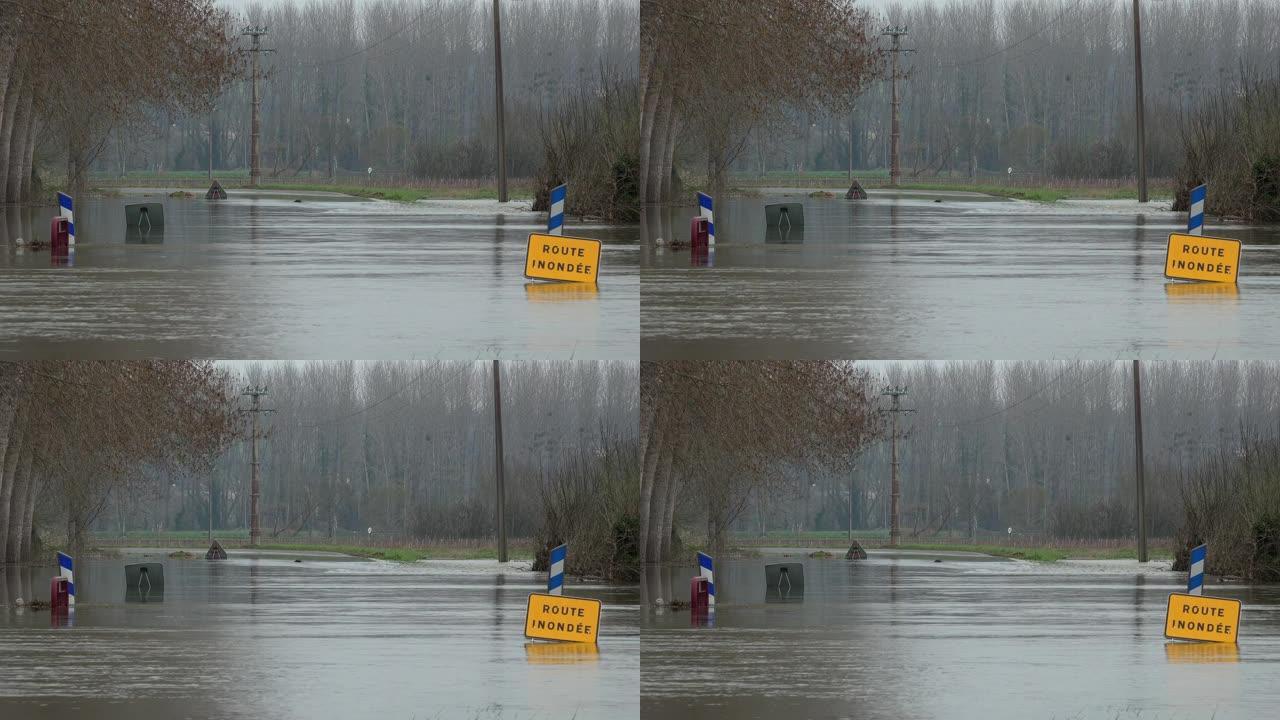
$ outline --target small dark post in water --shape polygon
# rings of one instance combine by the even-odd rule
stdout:
[[[1135,359],[1133,363],[1133,380],[1135,423],[1136,488],[1137,498],[1138,561],[1144,563],[1148,561],[1144,479],[1143,450],[1143,440],[1141,406],[1140,375],[1139,361]]]
[[[505,511],[504,460],[502,441],[500,380],[499,361],[495,359],[493,365],[495,428],[495,445],[496,489],[497,497],[496,501],[497,523],[499,544],[498,557],[500,563],[508,562]]]
[[[493,0],[493,14],[495,57],[496,130],[497,136],[498,194],[499,202],[508,202],[506,156],[504,124],[504,102],[500,23],[499,0]]]

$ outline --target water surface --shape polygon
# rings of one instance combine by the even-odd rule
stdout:
[[[49,254],[14,245],[17,239],[46,238],[55,206],[0,210],[0,353],[25,357],[202,357],[335,359],[634,358],[638,344],[638,228],[569,223],[568,233],[604,241],[599,287],[587,288],[527,281],[522,273],[528,233],[544,229],[542,214],[501,211],[495,203],[456,201],[401,203],[297,191],[233,191],[226,201],[172,198],[159,191],[125,190],[121,196],[85,198],[76,202],[77,246],[68,265],[56,264]],[[165,225],[144,231],[125,227],[125,203],[163,202]]]
[[[1142,569],[1135,561],[1032,563],[965,554],[872,552],[867,561],[817,560],[765,549],[766,558],[716,562],[717,608],[710,626],[694,620],[688,611],[645,611],[642,620],[642,713],[647,717],[718,718],[916,718],[1046,719],[1272,718],[1280,701],[1280,588],[1209,585],[1207,593],[1244,601],[1239,646],[1166,641],[1162,634],[1167,594],[1185,591],[1185,574],[1169,572],[1167,562]],[[657,598],[688,600],[688,582],[698,569],[690,565],[652,569],[641,592],[646,604]],[[804,593],[766,595],[765,562],[804,562]]]
[[[129,560],[164,562],[165,586],[162,599],[127,600],[122,559],[77,561],[77,607],[68,626],[48,613],[15,608],[15,597],[46,599],[54,567],[0,569],[0,682],[0,718],[54,718],[75,711],[94,718],[452,718],[633,718],[638,716],[639,637],[636,588],[568,583],[569,592],[604,602],[599,647],[529,642],[522,635],[527,594],[545,590],[545,577],[516,562],[505,568],[493,561],[433,561],[403,564],[324,554],[231,551],[228,561],[176,560],[154,551],[133,551]]]
[[[968,193],[873,191],[868,201],[808,197],[794,191],[766,189],[761,197],[723,198],[716,206],[717,246],[707,257],[655,245],[656,238],[687,240],[693,207],[649,211],[642,230],[647,240],[642,256],[641,352],[646,359],[699,358],[1107,358],[1136,355],[1149,359],[1274,358],[1280,349],[1280,229],[1208,223],[1206,234],[1241,239],[1244,244],[1238,287],[1168,281],[1162,276],[1168,233],[1185,230],[1185,214],[1168,212],[1168,202],[1141,208],[1132,201],[1063,201],[1051,204],[1013,201]],[[765,203],[803,202],[804,227],[765,228]]]

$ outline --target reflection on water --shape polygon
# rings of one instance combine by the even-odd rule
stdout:
[[[76,201],[77,245],[65,265],[53,263],[49,252],[16,245],[17,238],[48,240],[48,222],[55,206],[0,209],[0,353],[40,356],[136,357],[140,356],[400,359],[427,356],[462,359],[498,354],[510,358],[634,359],[639,339],[638,228],[581,224],[572,231],[604,241],[599,286],[592,295],[572,294],[544,303],[553,291],[528,292],[522,269],[528,233],[544,229],[539,214],[481,214],[466,203],[394,203],[307,192],[235,192],[225,201],[165,197],[162,192],[138,190],[115,197],[84,198]],[[125,204],[144,201],[164,204],[164,224],[126,226]]]
[[[713,262],[700,261],[688,251],[688,222],[696,207],[650,208],[643,215],[641,346],[645,359],[697,358],[860,357],[924,358],[953,357],[1060,357],[1104,358],[1139,353],[1148,358],[1271,358],[1280,352],[1280,317],[1271,310],[1280,300],[1280,227],[1217,226],[1210,233],[1241,239],[1245,245],[1239,289],[1167,282],[1162,273],[1168,233],[1185,229],[1185,216],[1124,201],[1067,201],[1051,204],[999,200],[967,193],[879,191],[864,201],[806,197],[801,193],[767,190],[759,197],[724,198],[716,203],[717,242]],[[789,228],[767,225],[766,203],[803,203],[804,225]]]
[[[1274,671],[1280,661],[1280,587],[1213,586],[1208,592],[1244,601],[1240,646],[1169,642],[1163,636],[1163,616],[1168,593],[1185,590],[1185,574],[1167,572],[1167,564],[1106,561],[1042,564],[949,553],[872,552],[868,561],[813,560],[796,551],[794,557],[770,558],[784,551],[765,549],[766,558],[716,562],[717,605],[712,626],[691,620],[688,610],[652,609],[655,599],[687,601],[689,579],[698,572],[696,564],[649,568],[643,579],[642,713],[647,717],[718,718],[1100,718],[1254,718],[1271,716],[1280,699]],[[804,563],[804,595],[779,603],[766,577],[765,563],[783,560]]]
[[[528,642],[522,634],[527,594],[545,589],[545,578],[514,562],[505,568],[493,561],[447,561],[400,564],[300,552],[232,552],[228,561],[177,560],[154,551],[134,551],[128,560],[164,563],[164,595],[144,603],[127,601],[124,560],[77,559],[77,607],[60,626],[48,612],[15,607],[16,598],[47,600],[49,578],[58,572],[55,565],[0,570],[0,718],[61,717],[74,710],[94,718],[397,718],[633,718],[638,716],[639,633],[636,588],[573,584],[568,592],[604,601],[599,647]]]

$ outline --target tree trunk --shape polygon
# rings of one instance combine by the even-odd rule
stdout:
[[[24,91],[23,62],[15,62],[5,95],[0,128],[0,160],[5,163],[0,174],[0,202],[16,202],[17,186],[10,189],[9,180],[19,156],[12,141],[17,126],[19,101]]]
[[[16,402],[11,398],[4,398],[5,404],[0,410],[0,518],[5,524],[0,531],[0,562],[7,560],[8,534],[7,530],[11,515],[12,482],[9,473],[4,471],[9,467],[9,459],[11,455],[16,456],[18,449],[16,418]]]
[[[655,122],[658,105],[660,85],[657,81],[659,76],[657,58],[657,52],[647,48],[640,67],[643,92],[641,119],[639,185],[640,196],[639,201],[642,206],[655,200],[649,193],[651,172],[655,166],[654,160],[658,159],[653,143]]]
[[[35,148],[38,136],[40,121],[34,110],[30,115],[26,130],[26,137],[20,157],[21,165],[19,176],[18,196],[20,202],[30,202],[34,199],[35,189],[33,179],[33,169]],[[30,101],[34,104],[34,98]]]
[[[675,474],[669,482],[670,487],[667,498],[666,506],[662,515],[660,541],[660,558],[664,560],[671,560],[674,537],[674,514],[681,487],[680,476]]]
[[[651,147],[659,150],[666,147],[668,143],[668,136],[672,126],[671,122],[674,114],[674,101],[669,93],[664,93],[657,100],[657,110],[651,142]],[[664,183],[663,162],[664,154],[658,156],[660,161],[656,169],[652,167],[652,158],[648,181],[647,196],[651,202],[664,202],[666,198],[662,194]]]
[[[639,551],[641,563],[650,562],[648,551],[652,532],[657,526],[652,517],[654,507],[652,503],[654,486],[654,475],[656,470],[658,457],[661,451],[661,426],[655,423],[656,413],[653,409],[645,410],[642,420],[643,447],[641,487],[640,516],[641,521]]]
[[[674,157],[677,141],[681,128],[678,114],[673,112],[669,119],[666,134],[666,146],[662,152],[661,181],[661,192],[663,201],[669,202],[674,200],[675,191],[674,182]]]
[[[7,546],[5,558],[7,562],[22,562],[26,559],[21,553],[23,546],[21,535],[25,510],[27,506],[27,493],[29,488],[31,444],[30,439],[25,437],[21,440],[19,451],[15,456],[11,481],[13,485],[7,531]]]
[[[26,504],[21,516],[21,526],[19,530],[20,545],[18,555],[25,562],[32,560],[36,550],[34,542],[34,516],[36,503],[42,483],[33,471],[34,453],[30,453],[26,461],[27,489]]]
[[[651,515],[655,509],[660,510],[665,507],[668,493],[671,462],[671,455],[670,448],[664,447],[656,454],[656,458],[652,493],[650,503]],[[664,559],[661,552],[662,531],[660,518],[656,527],[652,527],[653,519],[650,519],[651,525],[649,534],[647,538],[648,547],[645,556],[649,562],[660,562]]]

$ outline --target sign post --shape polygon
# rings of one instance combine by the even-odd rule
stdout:
[[[1242,243],[1238,240],[1177,233],[1171,233],[1168,242],[1165,267],[1165,277],[1172,279],[1195,280],[1228,283],[1237,283]]]
[[[550,190],[550,203],[547,234],[552,235],[563,236],[564,215],[567,193],[567,184],[562,184]]]
[[[524,276],[531,279],[592,283],[597,281],[602,243],[597,240],[561,236],[557,235],[533,233],[529,235]]]
[[[1203,232],[1205,201],[1207,193],[1207,185],[1203,184],[1191,190],[1190,195],[1188,226],[1187,235],[1202,236]]]
[[[705,553],[697,552],[700,571],[700,576],[707,579],[708,587],[708,605],[709,609],[714,609],[715,601],[715,589],[713,567],[713,558]]]
[[[599,600],[548,594],[531,593],[528,598],[525,627],[525,636],[529,638],[572,642],[597,643],[601,605]]]
[[[67,579],[68,603],[69,608],[75,606],[75,588],[73,572],[73,561],[72,557],[62,552],[58,552],[57,555],[60,571],[59,577]]]
[[[549,560],[548,594],[559,596],[563,595],[564,574],[567,551],[567,544],[562,544],[551,550]]]
[[[1190,550],[1188,584],[1188,594],[1199,596],[1203,595],[1204,571],[1207,552],[1207,544],[1203,544]]]
[[[75,245],[75,231],[73,211],[73,200],[71,196],[62,192],[58,192],[57,195],[60,208],[60,217],[68,219],[68,245]]]
[[[708,222],[708,245],[712,247],[715,243],[715,235],[713,205],[713,198],[709,195],[699,192],[698,197],[700,212],[700,217],[706,218]]]

